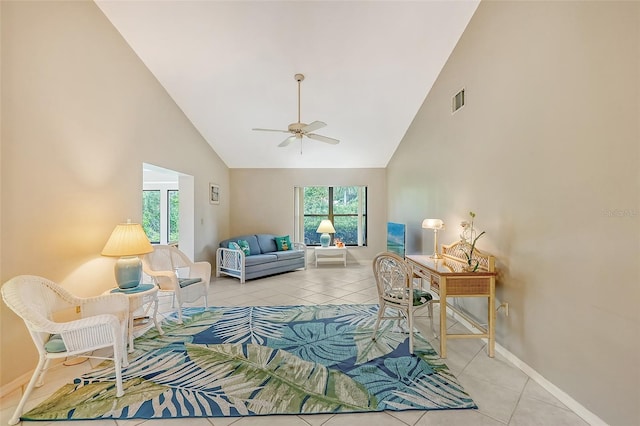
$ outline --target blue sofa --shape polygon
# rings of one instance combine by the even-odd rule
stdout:
[[[305,244],[293,242],[289,250],[279,251],[276,242],[276,235],[270,234],[254,234],[234,237],[221,241],[216,253],[216,278],[222,274],[238,278],[242,284],[247,280],[290,271],[302,268],[306,269],[306,253],[307,249]],[[244,251],[228,247],[230,242],[247,241],[251,254],[245,255]]]

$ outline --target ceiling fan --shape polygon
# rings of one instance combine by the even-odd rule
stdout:
[[[292,135],[288,137],[277,146],[284,147],[297,140],[301,140],[305,136],[311,139],[331,144],[338,144],[339,140],[321,135],[316,134],[312,132],[326,126],[326,123],[319,121],[315,121],[309,124],[302,123],[300,119],[300,84],[305,78],[303,74],[295,74],[294,78],[298,83],[298,122],[290,124],[289,123],[288,130],[282,130],[258,128],[253,128],[254,131],[265,131],[287,133],[291,133]]]

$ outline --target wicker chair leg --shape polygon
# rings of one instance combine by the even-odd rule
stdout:
[[[119,345],[114,344],[113,348],[114,352],[114,363],[116,379],[116,397],[120,397],[124,395],[123,385],[122,378],[122,363],[123,365],[122,359],[117,352],[127,352],[121,350],[123,349],[118,347]]]
[[[22,414],[23,408],[29,397],[35,386],[36,387],[38,382],[42,385],[41,379],[43,379],[43,373],[45,372],[49,362],[44,356],[41,356],[39,360],[36,368],[13,415],[7,424],[14,425],[20,422],[20,418]]]

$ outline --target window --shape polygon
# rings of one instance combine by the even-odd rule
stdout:
[[[348,246],[366,246],[366,186],[311,186],[309,187],[297,187],[295,192],[296,206],[296,241],[303,241],[308,245],[315,246],[320,244],[320,235],[316,231],[322,219],[328,219],[333,223],[336,233],[332,236],[332,240],[338,238]]]
[[[166,244],[177,243],[179,240],[179,190],[175,189],[166,189],[166,187],[161,189],[143,189],[143,215],[142,226],[147,236],[152,244]]]
[[[161,221],[161,213],[160,206],[161,192],[158,190],[143,190],[143,221],[142,225],[145,232],[151,243],[157,244],[160,243]]]

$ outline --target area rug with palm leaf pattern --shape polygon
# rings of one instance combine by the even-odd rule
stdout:
[[[425,339],[416,333],[414,357],[409,354],[408,336],[395,321],[384,320],[376,342],[371,339],[378,309],[378,305],[322,305],[318,306],[288,306],[188,308],[183,310],[183,325],[173,317],[162,323],[163,335],[152,329],[135,341],[135,352],[130,355],[130,365],[123,369],[125,396],[115,398],[115,375],[112,361],[104,361],[99,367],[64,386],[48,399],[21,417],[25,420],[119,419],[140,419],[360,412],[390,410],[428,410],[478,408]]]

